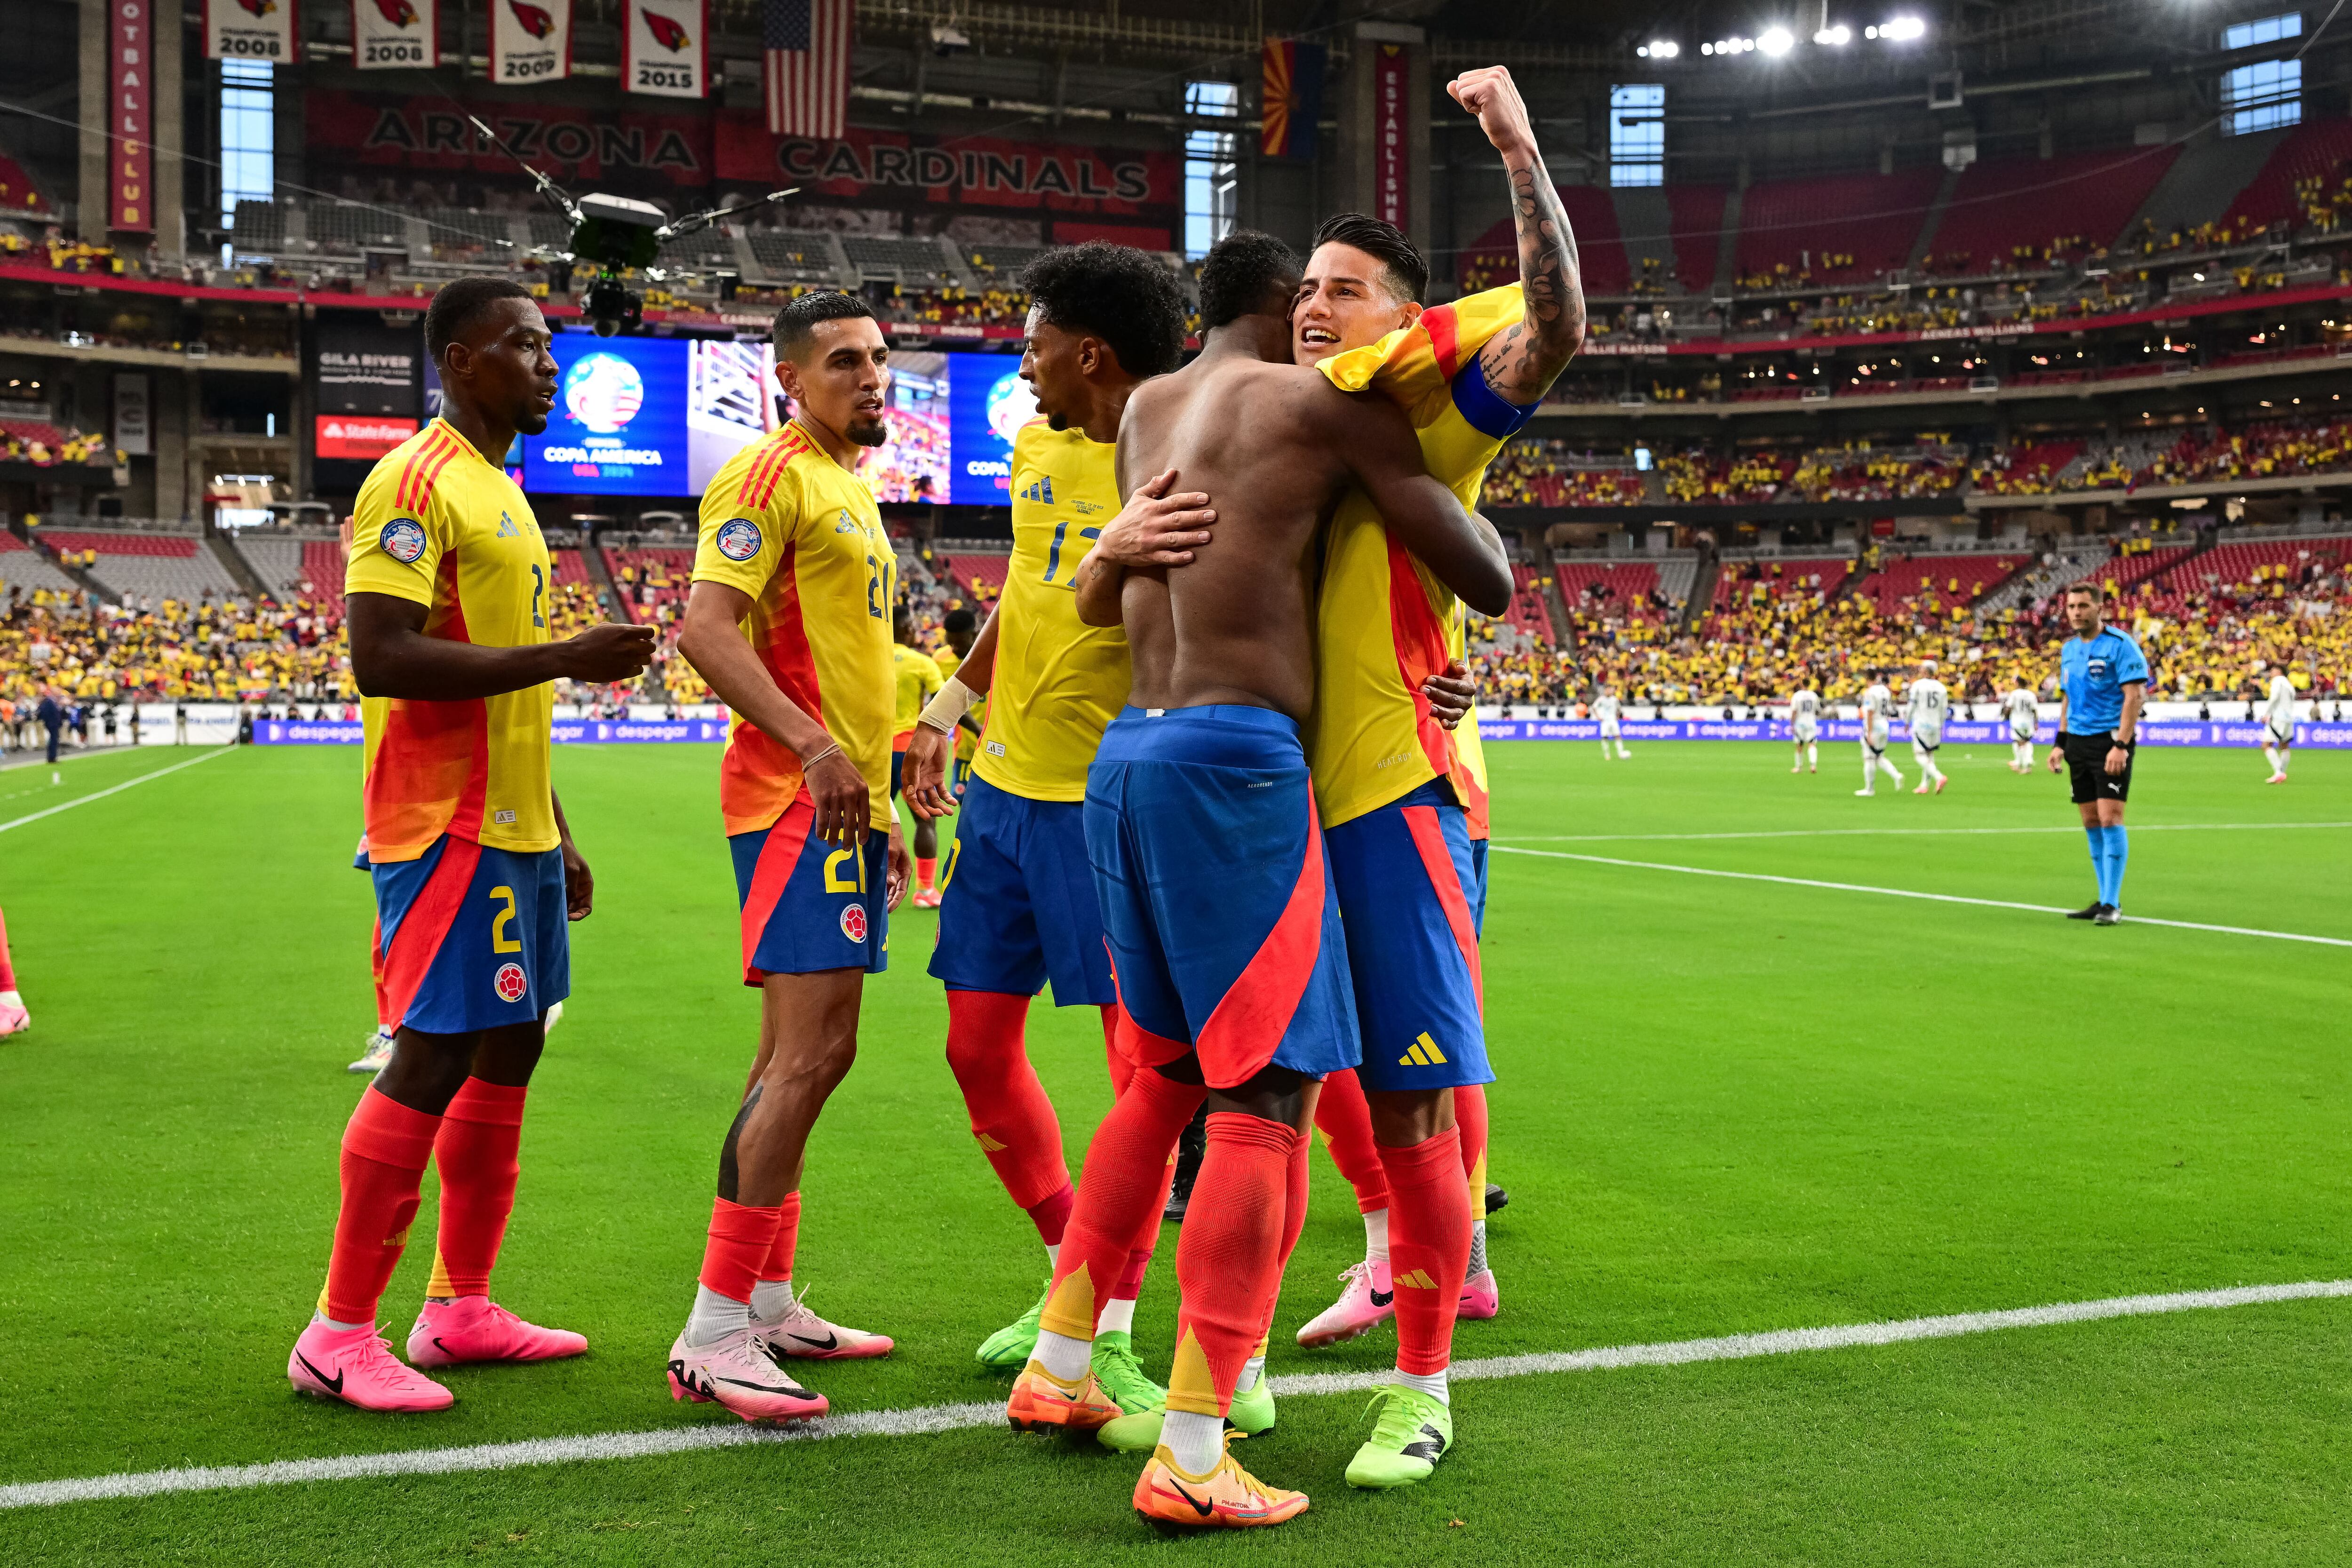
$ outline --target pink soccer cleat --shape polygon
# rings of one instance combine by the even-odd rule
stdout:
[[[1495,1274],[1491,1268],[1466,1279],[1457,1306],[1457,1320],[1490,1320],[1499,1312],[1499,1292]]]
[[[296,1392],[323,1399],[338,1400],[365,1410],[387,1412],[427,1412],[446,1409],[454,1403],[454,1395],[446,1388],[396,1360],[373,1324],[340,1331],[320,1321],[314,1321],[305,1328],[289,1359],[288,1376]]]
[[[2283,773],[2275,773],[2264,781],[2268,784],[2280,784],[2287,782],[2287,775]],[[0,1036],[11,1032],[5,1025],[5,1019],[0,1019]]]
[[[526,1363],[565,1358],[584,1353],[588,1342],[578,1332],[543,1328],[530,1323],[484,1296],[467,1296],[445,1303],[426,1300],[405,1345],[409,1361],[418,1367],[439,1367],[473,1363]]]
[[[729,1332],[709,1346],[690,1347],[682,1333],[672,1346],[667,1373],[674,1400],[717,1403],[749,1424],[777,1426],[823,1416],[829,1407],[824,1396],[798,1385],[755,1329],[744,1328]]]
[[[1357,1338],[1394,1317],[1394,1293],[1390,1263],[1367,1259],[1353,1265],[1340,1276],[1344,1289],[1336,1303],[1298,1330],[1297,1342],[1305,1348],[1318,1348]]]
[[[0,1038],[28,1031],[30,1026],[28,1009],[17,1005],[0,1003]]]
[[[887,1356],[895,1346],[891,1338],[827,1322],[805,1306],[805,1288],[780,1318],[770,1320],[754,1317],[752,1331],[767,1342],[777,1354],[800,1359],[857,1359]]]
[[[1940,795],[1948,784],[1948,775],[1939,775],[1936,781],[1934,790],[1934,794]]]

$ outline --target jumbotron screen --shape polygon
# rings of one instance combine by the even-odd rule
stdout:
[[[687,499],[699,496],[730,456],[780,423],[772,351],[765,342],[614,338],[560,332],[552,347],[559,367],[557,401],[546,432],[523,438],[522,484],[534,493]],[[863,452],[859,469],[883,501],[931,501],[1002,505],[1009,502],[1012,437],[1035,410],[1013,355],[902,352],[893,355],[887,443]]]

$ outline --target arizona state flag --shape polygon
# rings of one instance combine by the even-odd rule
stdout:
[[[1289,39],[1266,39],[1263,47],[1263,82],[1261,117],[1261,155],[1305,161],[1315,157],[1328,53],[1323,46]]]

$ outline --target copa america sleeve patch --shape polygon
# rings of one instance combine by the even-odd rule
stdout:
[[[715,542],[719,552],[730,561],[740,563],[749,561],[760,552],[762,544],[762,536],[757,524],[748,519],[738,518],[723,523],[717,532]]]
[[[380,536],[380,545],[384,553],[404,563],[415,563],[425,552],[426,542],[425,531],[417,521],[407,519],[396,519],[385,525]]]

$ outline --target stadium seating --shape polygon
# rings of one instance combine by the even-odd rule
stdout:
[[[1622,294],[1631,285],[1631,270],[1608,187],[1591,185],[1563,185],[1556,188],[1576,238],[1584,290],[1591,295]],[[1509,281],[1517,277],[1516,225],[1507,217],[1485,231],[1469,247],[1470,254],[1501,263],[1480,279],[1481,288]]]
[[[1670,608],[1652,603],[1659,585],[1659,567],[1652,563],[1594,563],[1554,562],[1554,581],[1580,634],[1585,622],[1623,622],[1656,625],[1666,620]]]
[[[604,547],[603,557],[627,620],[639,624],[669,626],[681,613],[690,586],[694,551],[687,548],[622,549]],[[583,565],[580,580],[587,581]]]
[[[1671,185],[1664,187],[1671,221],[1671,242],[1676,275],[1685,290],[1702,298],[1708,295],[1716,284],[1720,232],[1729,192],[1727,187],[1709,185]]]
[[[2115,241],[2179,154],[2177,144],[2158,147],[2077,153],[2047,159],[2013,158],[1977,162],[1963,172],[1931,243],[1933,269],[1948,274],[2040,268],[2053,257],[2096,253]]]
[[[1508,626],[1542,646],[1550,646],[1559,639],[1546,600],[1539,569],[1528,563],[1514,563],[1514,595],[1502,619]]]
[[[14,534],[0,528],[0,591],[26,594],[38,590],[70,595],[81,592],[79,585],[63,573],[45,556]]]
[[[940,558],[956,588],[978,605],[992,604],[1002,590],[1009,567],[1010,554],[954,553]]]
[[[772,229],[754,229],[750,237],[754,257],[765,275],[789,281],[832,285],[838,282],[828,243],[824,236]]]
[[[1764,558],[1723,561],[1719,567],[1709,614],[1720,614],[1739,605],[1785,596],[1805,597],[1834,595],[1847,574],[1849,563],[1844,557]]]
[[[2352,156],[2352,118],[2307,119],[2287,132],[2259,172],[2232,202],[2220,227],[2233,234],[2258,231],[2278,224],[2292,224],[2305,214],[2305,205],[2298,196],[2298,186],[2316,182],[2332,190],[2339,182],[2341,165]]]
[[[1940,168],[1929,166],[1902,171],[1891,175],[1863,174],[1764,182],[1749,186],[1743,196],[1736,263],[1742,281],[1867,279],[1904,268],[1943,174]]]
[[[1849,596],[1871,600],[1882,616],[1891,616],[1906,602],[1928,602],[1946,611],[1972,605],[1981,595],[2029,563],[2029,554],[2023,552],[2004,555],[1930,555],[1893,559],[1862,577],[1849,589]]]
[[[199,539],[191,536],[103,532],[65,532],[44,529],[40,538],[54,550],[70,552],[96,551],[98,559],[90,570],[97,580],[114,592],[137,597],[195,602],[206,596],[228,598],[240,593],[236,581]]]

